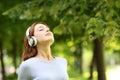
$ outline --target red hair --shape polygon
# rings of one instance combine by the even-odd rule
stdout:
[[[33,47],[29,46],[27,37],[25,36],[24,40],[23,53],[22,57],[22,61],[24,61],[32,57],[35,57],[36,56],[38,51],[37,52],[37,47],[35,46]],[[36,22],[34,23],[30,26],[30,28],[29,35],[32,36],[34,36],[34,31],[35,25],[40,24],[42,24],[47,25],[45,23],[41,22]]]

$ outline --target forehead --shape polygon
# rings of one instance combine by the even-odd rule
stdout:
[[[44,28],[48,27],[44,24],[39,24],[41,23],[35,25],[35,29]]]

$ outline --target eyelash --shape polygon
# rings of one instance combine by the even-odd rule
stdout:
[[[42,29],[38,30],[40,31],[44,30]]]
[[[38,31],[43,31],[45,29],[43,28]],[[50,30],[50,29],[49,28],[49,30]]]

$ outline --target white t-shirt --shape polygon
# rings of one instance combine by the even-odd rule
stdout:
[[[18,80],[69,80],[68,74],[67,71],[67,60],[63,58],[57,57],[56,56],[54,60],[47,61],[41,60],[37,58],[31,58],[27,60],[22,62],[19,68],[18,73]]]

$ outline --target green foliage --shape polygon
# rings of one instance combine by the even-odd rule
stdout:
[[[106,26],[105,20],[104,22],[103,20],[96,18],[91,18],[88,22],[86,28],[87,26],[88,31],[87,29],[89,35],[90,33],[92,37],[93,35],[94,40],[97,36],[98,37],[106,34],[104,34],[104,33]],[[95,38],[94,38],[94,37],[95,37]]]
[[[76,43],[76,44],[82,42],[89,42],[89,40],[91,41],[100,36],[103,36],[103,34],[106,38],[107,41],[110,36],[111,38],[112,39],[119,36],[119,14],[119,8],[118,1],[106,0],[108,1],[102,0],[101,1],[95,0],[97,1],[91,0],[90,1],[84,0],[79,0],[81,1],[75,0],[54,0],[56,1],[49,0],[43,1],[45,0],[33,0],[35,1],[31,1],[24,3],[22,3],[18,4],[12,8],[11,8],[3,13],[3,15],[9,16],[12,19],[28,20],[39,19],[39,20],[48,22],[51,25],[55,25],[51,27],[53,28],[52,29],[55,34],[55,36],[60,36],[59,37],[63,36],[64,39],[61,40],[72,40]],[[57,38],[57,40],[60,40],[58,37]]]
[[[0,3],[0,11],[2,15],[0,17],[1,17],[0,24],[1,22],[0,31],[1,32],[0,37],[1,40],[4,44],[4,48],[8,50],[10,57],[12,57],[12,54],[11,49],[13,48],[12,44],[12,40],[14,40],[18,47],[17,48],[17,57],[20,57],[22,53],[22,46],[25,29],[32,23],[35,21],[44,21],[48,24],[55,35],[56,44],[59,44],[55,47],[54,51],[56,55],[58,51],[64,54],[69,53],[66,55],[73,56],[72,52],[76,46],[82,45],[82,47],[88,46],[91,47],[90,41],[92,41],[96,38],[102,36],[106,37],[104,39],[105,43],[108,42],[112,44],[111,42],[112,40],[114,44],[114,39],[119,45],[120,35],[120,22],[120,9],[120,4],[119,6],[120,0],[71,0],[30,0],[32,1],[24,0],[11,1],[7,0],[9,1],[3,1],[3,3]],[[116,47],[112,48],[114,46],[109,44],[105,45],[111,49],[117,48]],[[70,71],[73,76],[73,77],[77,77],[76,76],[72,74],[75,74],[75,72]],[[78,77],[76,80],[80,79],[82,77]],[[66,45],[61,44],[66,42]],[[118,47],[120,46],[117,46],[118,50],[119,49]],[[65,56],[63,55],[62,55],[60,56]],[[74,57],[70,58],[73,59],[73,58]],[[82,79],[80,80],[85,80],[83,79]]]
[[[13,74],[9,74],[9,76],[8,74],[6,79],[9,80],[17,80],[17,75]]]
[[[118,29],[118,23],[116,20],[118,20],[118,18],[116,19],[119,15],[117,11],[115,9],[119,8],[118,4],[116,3],[119,1],[112,2],[112,0],[104,1],[105,0],[99,1],[89,1],[83,0],[79,1],[75,0],[70,0],[69,2],[66,0],[62,1],[64,0],[57,1],[59,0],[54,1],[54,2],[50,0],[44,1],[45,0],[38,1],[40,0],[33,0],[35,1],[30,1],[23,4],[19,4],[3,13],[3,15],[7,15],[11,18],[27,19],[28,20],[41,18],[39,19],[45,21],[47,20],[48,21],[50,17],[53,21],[53,22],[57,20],[59,23],[55,26],[54,30],[53,30],[55,34],[59,35],[63,35],[70,36],[69,38],[73,37],[76,40],[80,38],[75,36],[79,36],[81,37],[80,41],[88,40],[90,39],[91,40],[95,39],[97,37],[104,35],[111,36],[111,34],[110,33],[111,29],[113,32],[111,32],[111,33],[115,33],[115,37],[120,35],[116,35],[116,32],[119,32],[115,29]],[[113,19],[115,19],[115,20],[114,22]],[[112,26],[111,24],[112,21]],[[114,26],[114,30],[113,28]],[[113,34],[112,35],[114,36]]]

